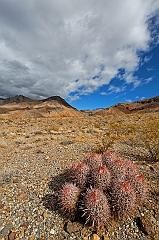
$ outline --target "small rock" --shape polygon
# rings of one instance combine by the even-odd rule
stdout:
[[[92,234],[90,238],[90,240],[100,240],[100,237],[96,234]]]
[[[17,183],[21,182],[21,180],[17,178],[12,178],[13,183]]]
[[[63,140],[60,144],[65,146],[73,143],[72,141],[68,140]]]
[[[81,237],[84,237],[82,238],[87,237],[87,239],[89,234],[90,236],[92,232],[86,227],[84,227],[83,229],[82,227],[81,233]]]
[[[19,137],[21,138],[17,138],[15,141],[15,143],[20,144],[24,144],[26,141],[27,140],[23,137]]]
[[[17,200],[26,200],[27,198],[27,194],[25,193],[21,193],[21,194],[17,196]]]
[[[35,239],[35,235],[33,233],[30,237],[29,235],[29,240],[34,240]]]
[[[155,214],[155,218],[158,222],[159,220],[159,212],[156,212]]]
[[[1,234],[7,236],[13,227],[13,225],[11,224],[7,224],[7,226],[6,224],[2,230],[1,229]]]
[[[104,240],[109,240],[109,237],[108,236],[104,234],[103,237]]]
[[[140,223],[140,230],[146,234],[152,236],[152,237],[155,236],[155,230],[154,225],[151,221],[151,218],[149,217],[142,217],[139,219]]]
[[[67,224],[66,228],[67,232],[71,234],[72,233],[78,232],[82,229],[82,225],[80,223],[76,222],[70,222],[70,220]]]
[[[51,229],[50,234],[52,234],[52,236],[55,232],[55,230],[53,229]]]
[[[14,240],[16,235],[16,232],[10,232],[8,236],[8,240]]]
[[[88,236],[87,236],[82,239],[84,240],[89,240]]]
[[[0,210],[3,209],[4,205],[5,204],[0,203]]]
[[[50,131],[49,130],[50,134],[62,134],[64,132],[51,130]]]
[[[44,219],[49,217],[51,215],[49,214],[45,212],[44,211],[43,216]]]
[[[6,141],[2,139],[0,139],[0,148],[6,148],[8,145]]]
[[[1,226],[0,224],[0,234],[2,230],[3,230],[4,226]]]

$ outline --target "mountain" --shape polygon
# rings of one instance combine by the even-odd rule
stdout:
[[[123,114],[140,113],[146,113],[155,112],[159,112],[159,96],[157,96],[152,98],[141,100],[139,100],[135,102],[129,102],[119,103],[112,106],[108,108],[103,109],[99,110],[101,109],[94,110],[90,113],[88,114],[95,115],[102,115],[119,114]]]
[[[41,100],[37,100],[31,99],[22,95],[18,95],[13,97],[4,99],[0,98],[0,110],[1,118],[16,118],[45,117],[53,117],[74,116],[80,116],[83,114],[77,110],[67,103],[64,99],[59,96],[54,96]]]
[[[99,115],[103,116],[108,115],[116,115],[136,113],[144,113],[159,112],[159,96],[147,99],[141,100],[131,103],[129,102],[119,103],[109,107],[110,108],[101,108],[94,110],[83,110],[79,111],[66,102],[64,99],[59,96],[52,96],[46,99],[38,100],[31,99],[22,95],[18,95],[13,97],[4,99],[0,97],[0,118],[29,118],[34,117],[32,118],[47,117],[56,117],[75,116],[77,117],[87,115]]]
[[[36,100],[26,97],[22,95],[16,95],[16,96],[9,98],[5,98],[7,99],[0,98],[0,105],[2,105],[17,102],[15,103],[30,102],[37,102],[41,103],[39,102],[55,101],[67,107],[71,107],[73,108],[72,106],[67,103],[64,99],[59,96],[54,96],[41,100]]]

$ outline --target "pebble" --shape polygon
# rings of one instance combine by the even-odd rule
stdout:
[[[8,236],[8,240],[14,240],[16,236],[16,232],[10,232]]]
[[[151,220],[151,219],[150,215],[149,217],[141,217],[140,220],[141,225],[141,229],[144,233],[153,237],[154,235],[155,237],[156,232],[154,226],[154,225]]]
[[[8,144],[6,140],[0,139],[0,148],[7,148]]]
[[[53,229],[51,229],[50,234],[54,235],[55,234],[55,230]]]
[[[7,226],[6,224],[2,230],[1,229],[1,234],[7,236],[11,230],[12,228],[13,230],[13,225],[9,224]]]
[[[19,200],[26,200],[27,198],[27,194],[26,193],[22,193],[18,195],[16,199]]]
[[[90,240],[100,240],[100,237],[96,234],[92,234],[90,238]]]
[[[82,229],[82,225],[78,222],[73,222],[69,221],[67,224],[67,227],[66,228],[67,232],[71,234],[72,233],[78,232]]]

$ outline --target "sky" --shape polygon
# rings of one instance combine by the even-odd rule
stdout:
[[[105,108],[120,102],[133,102],[141,99],[153,97],[159,95],[159,0],[135,0],[131,1],[125,0],[66,0],[29,0],[25,1],[17,0],[0,0],[0,98],[6,98],[21,95],[34,99],[43,99],[48,97],[57,95],[63,98],[74,107],[78,109],[88,109]]]

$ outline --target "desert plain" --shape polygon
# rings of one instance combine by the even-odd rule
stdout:
[[[60,116],[55,117],[47,115],[46,117],[4,118],[4,115],[0,120],[0,239],[5,240],[9,239],[42,240],[67,240],[71,239],[86,240],[95,240],[138,239],[142,240],[159,239],[159,144],[158,140],[159,132],[159,112],[155,112],[124,114],[92,115],[81,113],[77,116]],[[144,204],[138,206],[138,209],[135,215],[125,220],[113,220],[109,227],[100,230],[85,224],[81,221],[76,220],[72,221],[60,212],[58,201],[58,194],[61,187],[67,180],[64,172],[75,162],[81,162],[86,154],[94,152],[98,153],[102,153],[107,150],[114,151],[119,157],[125,161],[131,160],[135,163],[148,182],[149,188],[148,196]]]

